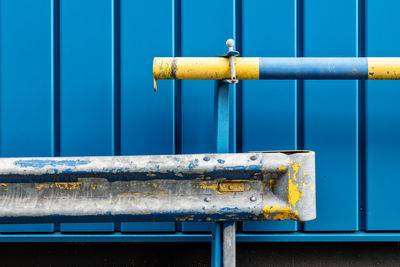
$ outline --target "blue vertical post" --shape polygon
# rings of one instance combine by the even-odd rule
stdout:
[[[215,97],[215,103],[216,127],[217,131],[216,136],[216,144],[218,153],[229,153],[229,83],[226,81],[220,80],[216,82]],[[222,240],[223,232],[223,222],[216,222],[213,227],[212,240],[212,267],[222,266],[223,259],[222,255],[223,255],[222,250],[223,244]]]
[[[222,239],[222,222],[217,222],[213,224],[212,239],[212,255],[211,259],[212,263],[211,266],[214,267],[218,267],[222,265],[222,244],[223,246]]]
[[[216,115],[216,119],[217,127],[216,125],[217,132],[217,136],[216,140],[217,150],[218,153],[229,153],[229,82],[222,80],[218,80],[216,83],[215,109]]]

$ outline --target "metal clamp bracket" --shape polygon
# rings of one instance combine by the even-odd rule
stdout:
[[[226,42],[227,48],[228,46],[228,52],[222,57],[226,57],[229,58],[229,63],[231,78],[226,80],[229,83],[234,84],[238,83],[238,82],[235,69],[235,57],[240,55],[240,53],[238,51],[234,50],[234,47],[235,43],[233,39],[228,39]]]

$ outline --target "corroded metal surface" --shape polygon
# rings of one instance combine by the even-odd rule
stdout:
[[[266,153],[174,155],[156,156],[96,157],[62,158],[16,158],[0,159],[0,217],[16,218],[23,217],[34,217],[48,221],[66,218],[100,216],[112,218],[123,216],[124,220],[137,221],[168,221],[172,220],[191,221],[234,220],[272,220],[293,219],[305,221],[315,219],[315,197],[314,152],[285,153],[270,152]]]

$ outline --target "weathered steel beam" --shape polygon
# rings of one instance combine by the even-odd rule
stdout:
[[[19,221],[20,218],[35,217],[37,221],[82,220],[94,218],[113,219],[122,218],[127,221],[169,221],[173,220],[188,221],[293,219],[303,221],[315,219],[315,191],[314,152],[256,152],[237,154],[204,154],[182,155],[104,157],[50,158],[0,158],[0,212],[1,222]]]

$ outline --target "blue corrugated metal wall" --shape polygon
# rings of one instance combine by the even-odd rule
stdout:
[[[342,57],[365,56],[400,56],[399,34],[397,20],[400,3],[395,0],[343,0],[331,1],[309,0],[205,0],[201,1],[179,0],[135,1],[123,0],[0,0],[0,153],[2,157],[31,156],[123,155],[216,152],[213,115],[214,85],[212,81],[160,81],[158,93],[153,93],[152,58],[156,56],[216,56],[225,53],[225,39],[234,38],[243,56],[277,56],[281,57],[322,56]],[[317,220],[302,224],[291,221],[277,222],[245,222],[240,227],[239,241],[342,240],[400,240],[400,214],[396,212],[400,179],[397,173],[400,111],[397,101],[400,96],[399,81],[246,81],[236,86],[231,97],[232,115],[231,150],[238,152],[258,150],[305,149],[317,151]],[[0,224],[0,233],[43,233],[13,236],[35,240],[68,240],[59,233],[78,232],[98,232],[90,236],[68,235],[69,240],[81,241],[90,239],[102,241],[125,240],[161,240],[162,236],[155,234],[138,237],[132,232],[168,232],[163,240],[209,240],[209,234],[192,235],[188,232],[210,232],[211,223],[97,223],[26,224],[22,225]],[[0,235],[0,240],[13,240],[9,235]],[[374,234],[370,231],[390,231],[383,234]],[[269,235],[272,230],[281,233]]]

